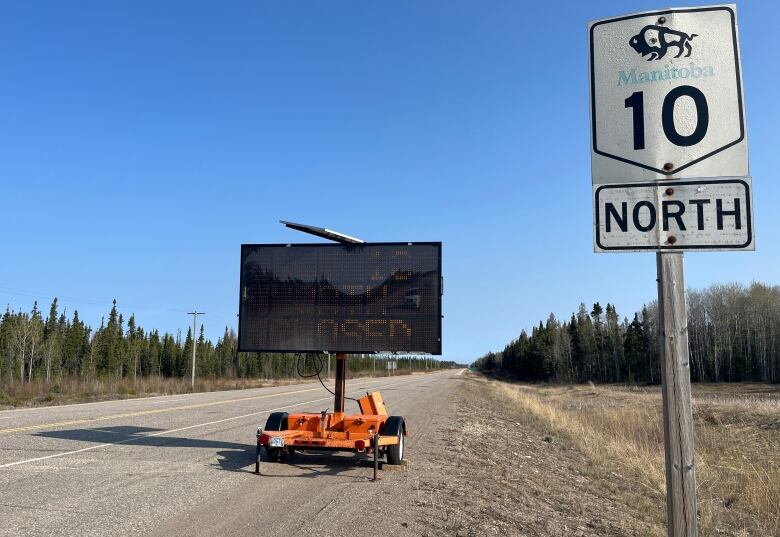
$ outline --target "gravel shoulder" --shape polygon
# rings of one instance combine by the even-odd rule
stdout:
[[[563,440],[549,436],[518,410],[512,407],[494,384],[479,376],[467,374],[459,378],[449,412],[438,417],[429,439],[419,449],[405,480],[404,493],[407,503],[396,508],[410,510],[415,514],[410,523],[416,535],[447,535],[470,536],[497,535],[537,536],[665,536],[665,529],[655,512],[641,509],[650,500],[641,488],[616,473],[593,467],[586,458]]]

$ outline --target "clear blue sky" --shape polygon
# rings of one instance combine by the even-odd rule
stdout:
[[[134,312],[144,327],[172,331],[189,326],[191,308],[205,309],[207,334],[214,339],[237,321],[239,245],[243,242],[295,242],[306,238],[276,223],[280,218],[322,225],[373,241],[442,241],[444,245],[444,346],[446,358],[470,361],[489,349],[495,350],[549,313],[567,318],[580,302],[613,302],[625,316],[656,296],[653,254],[593,254],[587,86],[587,20],[668,6],[645,1],[548,3],[492,2],[57,2],[15,1],[0,5],[0,185],[1,246],[0,301],[27,309],[36,297],[46,310],[53,296],[96,326],[115,296],[124,315]],[[699,253],[687,255],[687,284],[696,287],[730,281],[780,283],[780,213],[772,204],[778,202],[778,63],[775,42],[780,3],[752,1],[738,4],[758,247],[756,253]]]

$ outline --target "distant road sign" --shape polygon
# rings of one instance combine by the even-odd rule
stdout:
[[[241,291],[239,314],[239,351],[367,353],[382,351],[441,354],[441,243],[405,243],[311,244],[243,244],[241,250]]]
[[[620,183],[678,178],[749,175],[736,12],[734,4],[708,7],[654,11],[595,21],[589,24],[590,50],[590,80],[593,184]]]
[[[693,180],[599,185],[594,187],[596,234],[595,251],[688,250],[754,250],[751,196],[751,182],[749,178],[718,178]]]

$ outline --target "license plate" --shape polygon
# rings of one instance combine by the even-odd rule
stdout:
[[[285,443],[283,437],[270,437],[269,442],[269,447],[284,447]]]

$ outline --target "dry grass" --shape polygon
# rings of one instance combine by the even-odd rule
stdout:
[[[42,380],[34,380],[28,383],[0,384],[0,409],[5,408],[58,405],[71,403],[188,393],[243,389],[290,384],[294,382],[301,382],[302,379],[275,380],[210,378],[196,379],[194,390],[189,379],[154,377],[136,379],[104,379],[84,380],[77,378],[67,378],[48,383]]]
[[[694,387],[695,440],[700,525],[701,535],[780,535],[780,387],[761,385],[706,385]],[[589,386],[528,386],[500,382],[498,387],[509,401],[525,410],[546,431],[564,438],[588,457],[596,469],[604,474],[618,472],[634,481],[657,506],[659,519],[665,517],[665,481],[661,397],[659,388],[644,388]]]
[[[308,382],[318,382],[313,378],[302,378],[298,377],[277,379],[204,377],[196,379],[194,389],[189,378],[169,378],[153,376],[134,379],[128,378],[109,378],[86,380],[76,377],[65,378],[50,382],[39,379],[24,383],[0,383],[0,409],[17,408],[22,407],[59,405],[72,403],[189,393],[247,389],[294,384]],[[372,376],[372,371],[356,372],[349,371],[347,379]],[[397,370],[396,375],[420,374],[425,372],[404,370]],[[380,375],[386,374],[381,370]],[[323,374],[323,381],[327,379]]]

